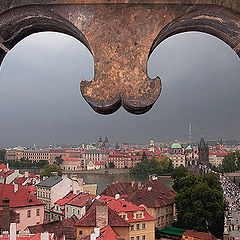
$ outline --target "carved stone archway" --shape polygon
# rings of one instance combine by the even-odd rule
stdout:
[[[0,0],[0,63],[8,51],[18,42],[25,37],[35,32],[48,31],[62,32],[71,35],[80,41],[90,50],[94,57],[95,73],[94,79],[90,82],[82,81],[80,85],[81,93],[85,99],[95,111],[104,114],[114,113],[121,105],[128,111],[135,114],[140,114],[148,111],[159,97],[161,90],[161,81],[159,77],[150,80],[147,75],[147,63],[149,55],[163,40],[175,34],[188,31],[199,31],[211,34],[223,40],[240,56],[240,0],[234,0],[225,1],[219,0],[34,0],[8,1]]]

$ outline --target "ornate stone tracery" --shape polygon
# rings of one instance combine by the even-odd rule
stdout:
[[[240,56],[240,2],[236,0],[225,1],[217,0],[176,0],[172,1],[162,0],[63,0],[34,0],[8,1],[0,0],[0,63],[10,49],[23,38],[35,32],[50,31],[62,32],[74,37],[83,43],[91,52],[94,58],[95,74],[93,81],[89,82],[83,80],[80,85],[81,93],[85,99],[95,111],[104,114],[114,113],[121,105],[128,111],[135,114],[140,114],[149,110],[158,98],[162,89],[160,78],[150,79],[147,75],[147,60],[151,53],[162,41],[175,34],[188,31],[200,31],[214,35],[225,42]]]

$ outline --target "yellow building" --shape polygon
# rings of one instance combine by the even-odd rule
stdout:
[[[102,196],[100,198],[101,201],[105,202],[108,206],[119,214],[125,221],[129,223],[130,226],[129,231],[129,238],[125,238],[127,239],[132,240],[138,240],[155,239],[155,218],[150,215],[145,209],[146,208],[138,206],[119,198],[120,197],[117,193],[116,197]]]

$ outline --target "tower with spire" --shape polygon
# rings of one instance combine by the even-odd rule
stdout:
[[[189,124],[188,138],[188,139],[191,144],[192,140],[192,123]]]
[[[204,138],[201,138],[200,143],[198,146],[199,162],[200,165],[209,165],[209,149],[208,145],[204,140]]]
[[[104,145],[104,148],[108,148],[109,147],[109,143],[108,138],[106,135],[103,145]]]
[[[99,138],[98,144],[98,148],[101,149],[103,148],[103,143],[101,135]]]

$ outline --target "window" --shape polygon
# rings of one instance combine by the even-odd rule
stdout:
[[[142,240],[146,240],[146,236],[144,234],[142,237]]]
[[[137,235],[136,240],[140,240],[140,236],[138,236]]]
[[[134,237],[131,237],[131,240],[134,240]]]
[[[36,216],[40,216],[40,210],[38,209],[36,209]]]
[[[16,223],[20,223],[20,213],[17,213],[16,222]]]
[[[79,235],[82,235],[82,231],[79,231]]]
[[[134,229],[134,225],[131,225],[130,228],[131,231],[135,230]]]
[[[27,218],[30,218],[31,216],[31,210],[28,210],[27,213]]]
[[[142,224],[142,229],[146,229],[145,223]]]
[[[139,230],[140,228],[140,224],[137,224],[136,226],[136,230]]]

